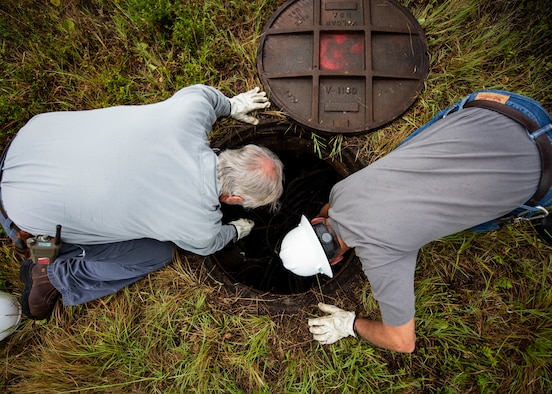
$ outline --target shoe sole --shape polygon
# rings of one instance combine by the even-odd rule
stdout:
[[[31,314],[28,302],[29,295],[33,285],[32,280],[32,268],[34,267],[34,263],[30,260],[23,260],[20,269],[20,279],[24,284],[24,286],[21,297],[21,302],[20,302],[23,313],[31,319],[40,320]]]

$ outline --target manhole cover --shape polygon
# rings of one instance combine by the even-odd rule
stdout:
[[[258,65],[260,77],[265,89],[270,93],[271,101],[296,121],[309,128],[330,133],[358,133],[372,131],[397,118],[411,106],[423,86],[428,69],[427,44],[422,28],[407,9],[393,0],[293,0],[285,3],[271,18],[265,27],[258,55]]]

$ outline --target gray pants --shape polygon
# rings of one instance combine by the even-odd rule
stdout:
[[[163,242],[151,239],[138,239],[121,242],[105,244],[87,245],[63,244],[58,257],[48,267],[48,277],[51,282],[61,294],[64,305],[77,305],[114,293],[144,277],[148,274],[163,268],[171,262],[176,248],[172,242]],[[0,214],[0,223],[9,237],[13,240],[17,233],[11,226],[12,221]]]
[[[151,239],[140,239],[116,243],[93,245],[77,245],[63,244],[60,255],[48,267],[48,276],[51,282],[61,294],[64,305],[77,305],[114,293],[151,273],[164,267],[172,261],[175,248],[173,242],[162,242]]]

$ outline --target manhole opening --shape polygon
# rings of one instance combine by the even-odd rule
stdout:
[[[330,191],[334,184],[360,166],[349,151],[342,151],[342,160],[321,160],[315,152],[312,141],[274,124],[268,124],[239,134],[217,144],[223,149],[236,148],[251,143],[265,146],[277,154],[284,164],[284,193],[281,199],[281,209],[273,214],[267,209],[246,210],[239,206],[227,205],[222,206],[225,222],[241,218],[251,219],[256,223],[250,235],[235,243],[230,244],[223,250],[210,257],[226,277],[224,282],[244,285],[258,294],[282,296],[297,295],[313,290],[322,290],[337,281],[355,258],[352,253],[346,257],[345,262],[333,267],[334,275],[333,280],[321,274],[314,277],[301,277],[293,274],[284,268],[278,254],[280,244],[284,236],[299,223],[302,214],[306,215],[309,219],[315,217],[328,199]]]

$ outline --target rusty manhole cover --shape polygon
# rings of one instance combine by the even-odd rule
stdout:
[[[330,133],[358,133],[372,131],[397,118],[412,105],[422,88],[428,69],[427,44],[422,28],[407,9],[393,0],[293,0],[285,3],[271,18],[265,27],[258,55],[258,65],[261,81],[270,95],[272,102],[296,121],[309,128]]]

